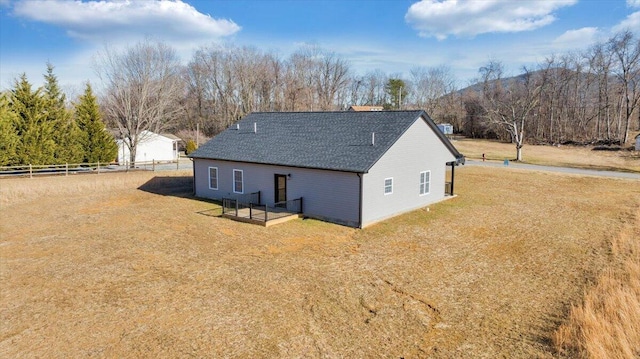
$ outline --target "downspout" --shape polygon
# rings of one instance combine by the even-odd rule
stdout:
[[[356,173],[359,178],[359,222],[358,226],[361,230],[363,227],[362,215],[363,209],[363,178],[361,173]]]

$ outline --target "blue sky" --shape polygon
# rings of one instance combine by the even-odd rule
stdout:
[[[24,72],[35,86],[42,84],[47,61],[51,62],[64,89],[72,96],[81,93],[83,82],[89,80],[99,89],[100,85],[92,67],[93,57],[107,45],[118,48],[133,44],[148,36],[174,46],[186,64],[195,49],[218,43],[253,46],[264,51],[276,52],[283,59],[304,44],[315,44],[348,60],[354,73],[361,74],[378,69],[390,74],[408,75],[410,69],[417,66],[432,67],[448,65],[461,87],[477,76],[477,70],[491,58],[504,62],[508,74],[516,74],[523,65],[533,66],[550,55],[585,49],[595,42],[605,40],[618,30],[628,29],[640,35],[640,0],[371,0],[297,0],[279,1],[261,0],[105,0],[101,1],[75,0],[0,0],[0,90],[11,87],[15,78]]]

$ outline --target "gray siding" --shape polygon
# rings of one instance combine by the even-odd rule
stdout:
[[[303,197],[304,214],[307,216],[354,227],[359,225],[359,185],[360,179],[356,173],[289,167],[204,159],[194,159],[195,196],[219,200],[224,197],[233,199],[239,195],[233,192],[233,169],[243,170],[244,188],[244,194],[261,191],[262,202],[268,205],[274,205],[274,174],[292,174],[287,180],[287,200]],[[218,190],[209,189],[208,167],[218,167]]]
[[[445,195],[446,162],[456,159],[424,121],[418,119],[403,135],[363,177],[363,200],[362,225],[364,226],[398,214],[422,207],[443,199]],[[420,196],[420,175],[421,171],[430,171],[430,190],[428,194]],[[393,178],[393,194],[384,195],[384,184],[385,178]]]

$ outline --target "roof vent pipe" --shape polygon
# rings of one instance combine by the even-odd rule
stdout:
[[[239,132],[240,127],[239,129],[239,124],[236,124],[236,130],[238,130]]]
[[[255,133],[257,133],[257,123],[254,122],[254,126],[253,131]]]
[[[375,144],[375,132],[372,132],[371,142],[371,146],[374,146]]]

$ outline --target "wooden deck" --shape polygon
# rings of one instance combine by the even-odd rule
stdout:
[[[263,205],[259,207],[255,207],[251,209],[247,208],[238,209],[237,215],[234,211],[224,213],[222,216],[223,217],[242,222],[260,225],[267,227],[301,217],[301,214],[289,212],[283,209],[269,207],[266,216],[266,221],[265,218],[265,209]]]

